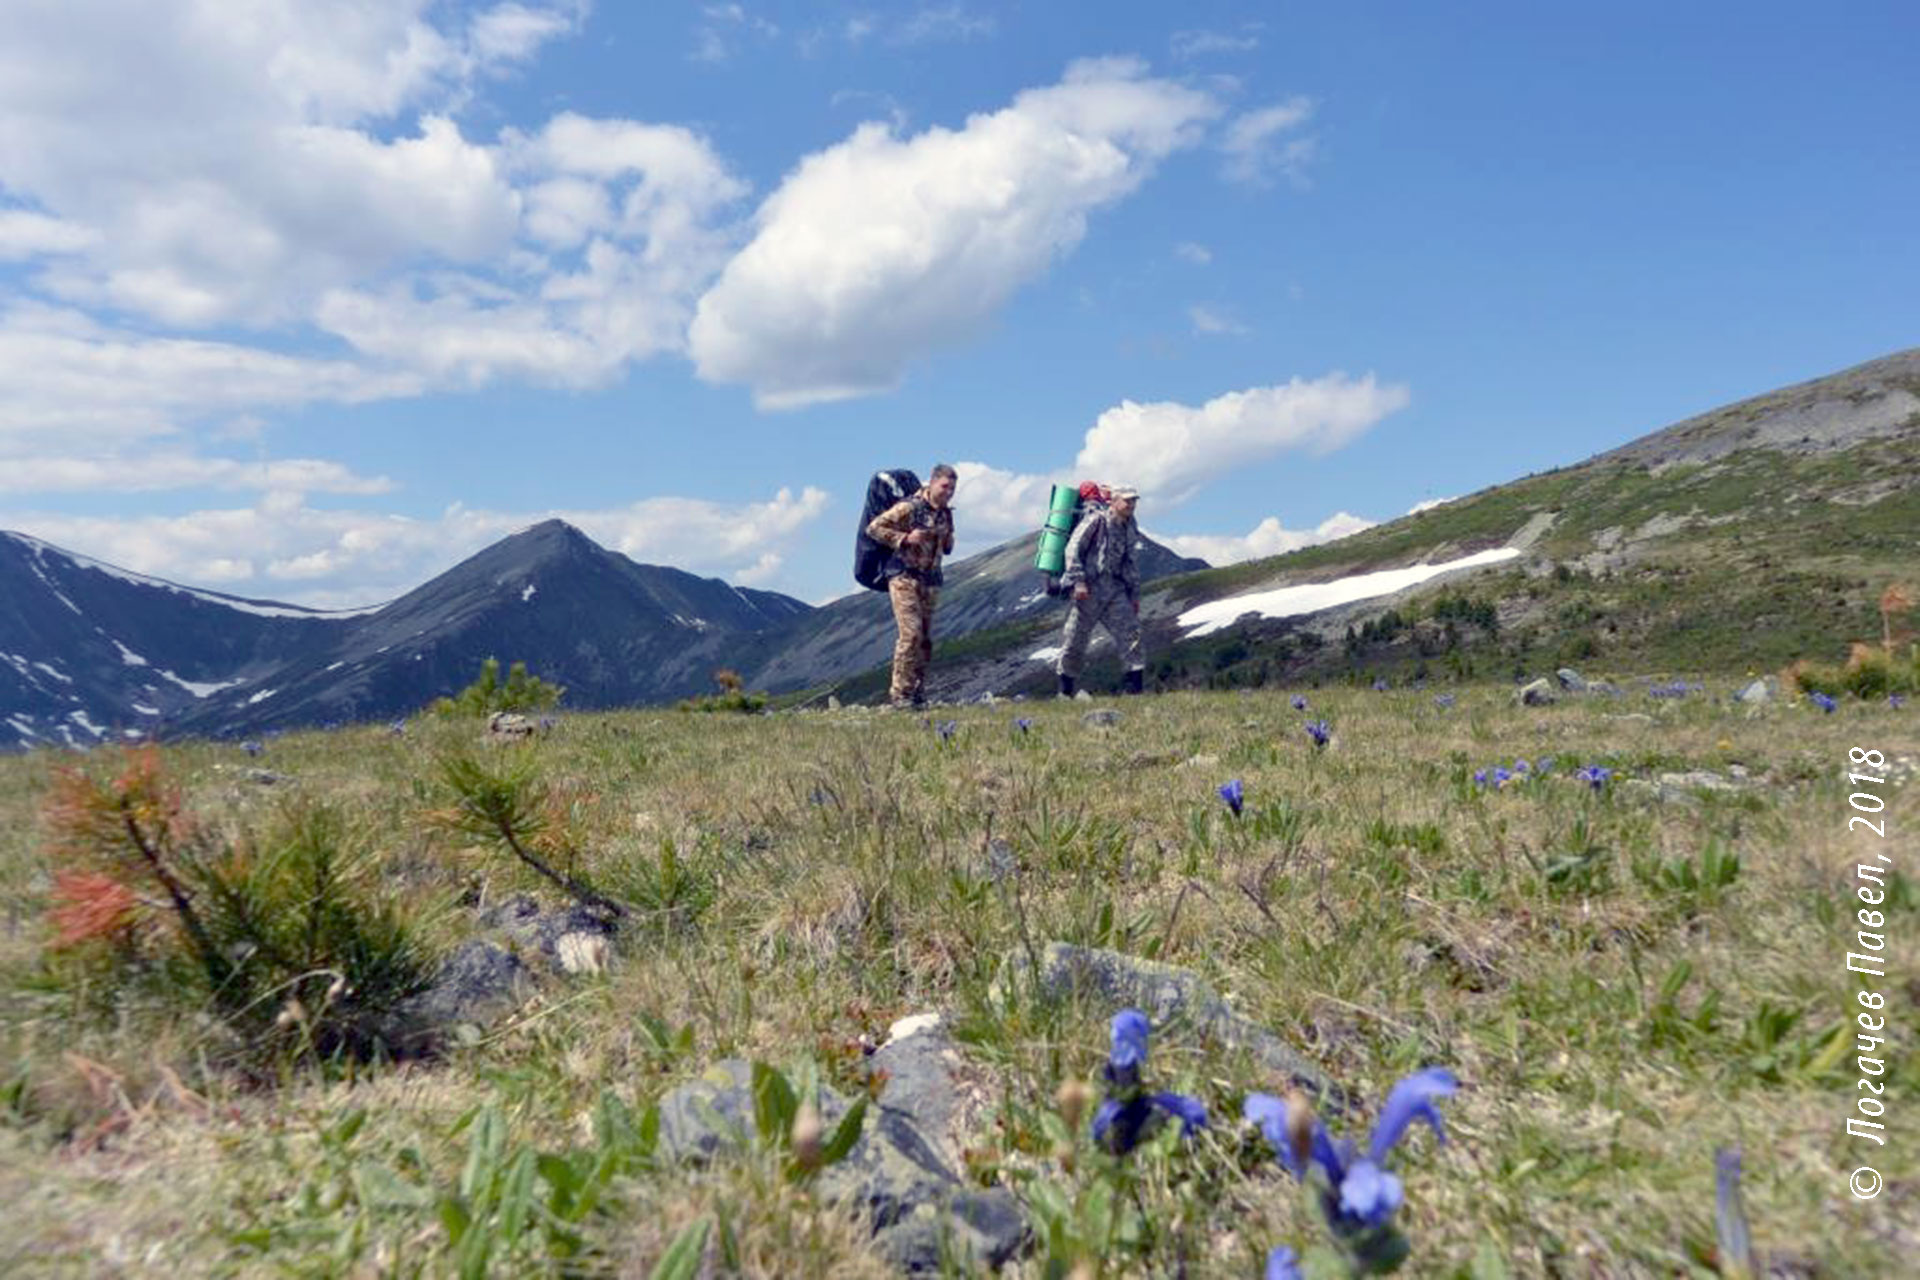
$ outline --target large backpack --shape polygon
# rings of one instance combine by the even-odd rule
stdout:
[[[889,588],[883,573],[892,551],[869,536],[867,529],[872,520],[896,504],[918,492],[922,486],[916,473],[905,468],[877,471],[870,481],[856,535],[854,577],[861,586],[884,592]]]
[[[1088,515],[1106,508],[1112,499],[1108,486],[1092,481],[1086,481],[1075,487],[1055,485],[1050,496],[1050,508],[1036,556],[1036,567],[1042,572],[1042,589],[1049,598],[1066,594],[1059,582],[1064,569],[1064,552],[1073,534]]]

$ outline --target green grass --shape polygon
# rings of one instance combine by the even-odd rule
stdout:
[[[1896,1276],[1915,1247],[1911,1150],[1849,1144],[1851,975],[1851,872],[1867,844],[1847,831],[1847,749],[1920,757],[1920,711],[1847,700],[1829,717],[1798,701],[1754,712],[1709,700],[1602,699],[1523,710],[1503,686],[1461,685],[1451,711],[1421,692],[1315,689],[1305,716],[1278,689],[1126,699],[1117,730],[1087,729],[1076,705],[957,708],[951,743],[909,718],[857,712],[695,717],[667,711],[565,715],[551,735],[514,747],[544,780],[550,855],[641,910],[605,976],[555,983],[510,1019],[436,1065],[293,1067],[267,1081],[220,1065],[200,1013],[147,986],[108,1000],[76,991],[46,950],[50,862],[39,806],[60,755],[0,759],[0,1193],[9,1205],[0,1270],[13,1275],[648,1274],[683,1232],[724,1234],[744,1274],[881,1275],[857,1228],[789,1183],[772,1155],[747,1153],[702,1172],[660,1166],[644,1133],[649,1104],[727,1054],[812,1070],[854,1091],[861,1039],[928,1008],[956,1014],[990,1101],[968,1168],[1042,1203],[1093,1213],[1096,1164],[1056,1164],[1048,1119],[1063,1081],[1097,1079],[1111,1007],[989,999],[1003,961],[1031,938],[1111,946],[1196,969],[1243,1012],[1313,1057],[1357,1100],[1343,1130],[1363,1129],[1396,1077],[1424,1063],[1450,1066],[1466,1087],[1443,1105],[1453,1143],[1417,1136],[1396,1157],[1415,1274],[1618,1275],[1712,1275],[1714,1147],[1742,1142],[1756,1247],[1796,1275]],[[432,955],[464,935],[462,895],[554,894],[528,869],[431,818],[446,802],[435,764],[478,736],[474,726],[417,720],[403,738],[365,727],[274,738],[260,761],[343,813]],[[1236,1118],[1245,1092],[1276,1087],[1244,1060],[1170,1033],[1154,1039],[1154,1079],[1205,1098],[1216,1124],[1192,1145],[1143,1154],[1134,1173],[1146,1250],[1109,1274],[1255,1275],[1269,1246],[1324,1239],[1313,1212]],[[1748,791],[1663,805],[1620,786],[1601,796],[1562,775],[1491,794],[1472,784],[1473,769],[1551,755],[1559,768],[1604,762],[1627,778],[1742,764],[1756,782]],[[164,750],[191,813],[222,830],[267,830],[279,803],[235,747],[197,743]],[[1893,1005],[1911,1007],[1917,870],[1908,866],[1889,923]],[[1896,864],[1920,816],[1911,763],[1882,788]],[[989,829],[1021,857],[1017,887],[995,888],[981,872]],[[1849,1200],[1844,1178],[1874,1153],[1891,1186],[1871,1205]],[[1213,792],[1229,776],[1244,780],[1249,817],[1236,825]],[[1333,745],[1316,753],[1300,727],[1307,715],[1332,721]]]

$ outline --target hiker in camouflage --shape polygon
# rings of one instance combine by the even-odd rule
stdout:
[[[1119,651],[1125,671],[1126,691],[1137,694],[1143,691],[1144,664],[1139,617],[1139,574],[1135,553],[1136,531],[1133,518],[1139,492],[1125,486],[1113,489],[1111,504],[1084,517],[1068,542],[1060,585],[1071,590],[1072,599],[1057,667],[1060,695],[1074,696],[1084,654],[1096,624],[1104,625]]]
[[[923,686],[932,651],[931,624],[939,586],[944,582],[940,560],[954,548],[954,529],[950,502],[957,483],[957,471],[945,462],[934,467],[927,485],[918,493],[881,513],[868,526],[868,535],[892,551],[884,571],[897,627],[889,705],[896,707],[917,706],[924,702]]]

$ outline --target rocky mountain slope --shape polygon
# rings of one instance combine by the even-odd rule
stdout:
[[[540,676],[567,687],[566,706],[595,707],[658,700],[708,686],[711,667],[739,637],[786,624],[811,612],[802,601],[632,560],[600,547],[570,525],[550,520],[502,540],[407,595],[379,608],[331,614],[182,587],[115,568],[17,534],[0,535],[0,746],[81,745],[142,736],[238,733],[404,715],[472,681],[485,657],[526,661]]]

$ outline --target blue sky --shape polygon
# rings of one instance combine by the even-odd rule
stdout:
[[[221,3],[27,0],[0,14],[0,524],[143,571],[246,595],[344,607],[394,596],[516,527],[558,513],[632,556],[822,601],[852,588],[847,543],[868,472],[958,461],[963,552],[1033,527],[1051,479],[1084,476],[1141,485],[1147,530],[1215,561],[1272,553],[1598,452],[1695,412],[1913,345],[1920,283],[1920,78],[1911,74],[1920,25],[1911,6],[1415,4],[943,4]]]

